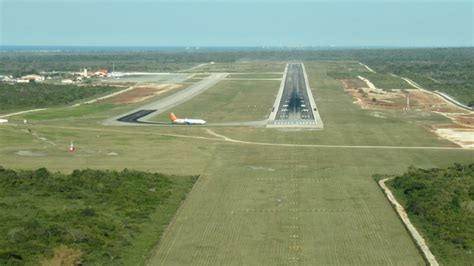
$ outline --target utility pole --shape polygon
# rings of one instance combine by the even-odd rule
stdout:
[[[405,109],[406,111],[410,110],[410,102],[409,93],[407,93],[406,98],[406,105]]]

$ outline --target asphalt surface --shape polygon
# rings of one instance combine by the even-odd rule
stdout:
[[[288,64],[285,70],[283,79],[272,111],[268,120],[239,122],[213,123],[206,124],[208,126],[259,126],[289,128],[323,128],[323,124],[316,106],[305,71],[304,64]],[[158,122],[150,120],[151,117],[167,111],[176,106],[183,103],[211,87],[221,80],[225,79],[228,73],[214,73],[209,76],[185,89],[169,96],[126,113],[109,119],[103,123],[106,125],[163,125],[172,124],[169,122]]]
[[[286,71],[285,70],[286,75],[279,93],[276,100],[273,112],[268,122],[267,127],[307,127],[322,128],[322,122],[311,92],[308,83],[303,64],[288,64]]]
[[[150,123],[148,122],[139,121],[139,119],[152,113],[156,111],[157,110],[139,110],[139,111],[129,114],[126,115],[118,119],[117,120],[117,121],[131,123],[142,123],[146,124]]]
[[[284,89],[276,116],[276,120],[296,120],[303,119],[314,120],[313,113],[309,111],[313,108],[312,107],[309,101],[308,95],[301,64],[289,64]]]
[[[126,113],[112,118],[104,122],[105,125],[116,125],[139,124],[165,124],[160,122],[148,121],[151,117],[167,111],[176,106],[183,103],[205,91],[227,76],[227,73],[214,73],[208,77],[192,85],[187,88],[162,99]]]

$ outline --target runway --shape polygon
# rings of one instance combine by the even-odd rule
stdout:
[[[300,63],[287,64],[283,77],[278,94],[268,120],[256,121],[235,122],[213,123],[206,124],[206,126],[251,126],[255,127],[264,126],[268,128],[299,128],[322,129],[323,124],[321,119],[309,85],[305,70],[304,65]],[[212,73],[209,77],[205,78],[185,89],[167,97],[115,117],[111,118],[104,122],[105,125],[171,125],[171,122],[156,122],[149,119],[191,99],[214,85],[221,80],[226,79],[227,73]]]
[[[164,98],[121,115],[109,119],[104,122],[105,125],[150,124],[167,124],[148,120],[152,117],[159,114],[187,101],[203,92],[225,78],[229,74],[225,73],[213,73],[208,77],[198,82],[183,90]]]
[[[131,123],[150,124],[163,124],[165,123],[156,122],[152,122],[140,121],[141,118],[149,115],[157,111],[155,110],[139,110],[139,111],[126,115],[118,119],[117,120],[117,121],[122,122]]]
[[[308,82],[303,64],[288,64],[285,71],[286,75],[285,78],[282,82],[280,90],[274,105],[273,110],[267,123],[267,127],[279,127],[302,128],[322,128],[323,126],[321,119],[310,88]]]

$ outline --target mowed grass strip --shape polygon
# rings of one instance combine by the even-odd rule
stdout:
[[[258,147],[219,145],[213,163],[203,174],[193,193],[171,227],[152,260],[153,265],[184,265],[188,264],[205,265],[286,265],[291,261],[297,261],[305,265],[348,264],[354,265],[385,264],[424,265],[421,256],[387,201],[371,178],[373,172],[396,172],[410,165],[414,161],[421,165],[443,164],[443,160],[467,160],[467,152],[447,152],[440,156],[434,151],[427,152],[381,151],[360,150],[352,152],[322,149]]]
[[[136,169],[179,175],[197,175],[203,171],[212,158],[215,147],[210,141],[200,141],[196,139],[186,139],[176,138],[154,134],[156,127],[108,127],[98,126],[94,129],[94,123],[90,123],[88,127],[77,127],[77,128],[35,125],[19,126],[0,126],[0,161],[2,166],[15,169],[33,169],[46,167],[52,171],[58,171],[69,173],[75,169],[83,168],[119,170],[125,168]],[[74,153],[67,152],[71,141],[73,141],[76,149]],[[189,134],[199,134],[193,128]],[[178,162],[185,160],[184,164]],[[177,129],[173,129],[175,134]]]
[[[152,265],[183,265],[192,263],[198,265],[287,265],[295,262],[304,265],[424,265],[424,261],[401,223],[371,177],[375,173],[399,173],[412,164],[422,167],[443,166],[455,161],[464,162],[471,160],[473,152],[468,150],[441,151],[437,150],[358,150],[325,148],[279,147],[218,144],[212,163],[206,168],[190,199],[179,214],[151,260]],[[309,144],[342,143],[356,145],[430,145],[451,146],[451,144],[438,140],[426,130],[426,126],[441,119],[437,116],[426,119],[414,116],[380,119],[354,105],[351,98],[344,94],[339,82],[326,75],[327,64],[307,64],[308,72],[323,119],[329,126],[321,131],[284,131],[261,129],[225,128],[213,129],[239,139],[251,139],[269,143],[305,143]]]

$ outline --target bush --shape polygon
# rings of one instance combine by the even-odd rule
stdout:
[[[12,85],[4,83],[0,83],[0,112],[29,108],[41,108],[69,104],[77,100],[86,98],[116,90],[116,87],[106,86],[87,86],[65,85],[35,84],[16,84]]]
[[[122,250],[130,245],[135,236],[140,233],[140,226],[150,220],[150,214],[154,212],[158,206],[165,204],[176,192],[181,200],[181,194],[176,191],[174,180],[162,174],[130,170],[116,171],[90,170],[74,170],[71,175],[51,172],[44,168],[33,171],[14,171],[0,167],[0,232],[0,265],[17,264],[36,264],[44,257],[52,257],[54,248],[65,246],[77,250],[83,254],[82,262],[86,264],[120,264]],[[189,190],[197,177],[186,177]],[[175,212],[174,208],[162,208],[168,212]],[[172,213],[162,213],[168,217],[172,217]]]
[[[389,184],[401,198],[409,215],[419,222],[423,231],[431,242],[435,245],[443,246],[446,245],[463,251],[462,254],[472,254],[474,247],[474,213],[472,208],[474,201],[474,164],[463,165],[455,164],[454,166],[444,169],[440,169],[434,168],[429,170],[410,168],[408,172],[393,179]]]

